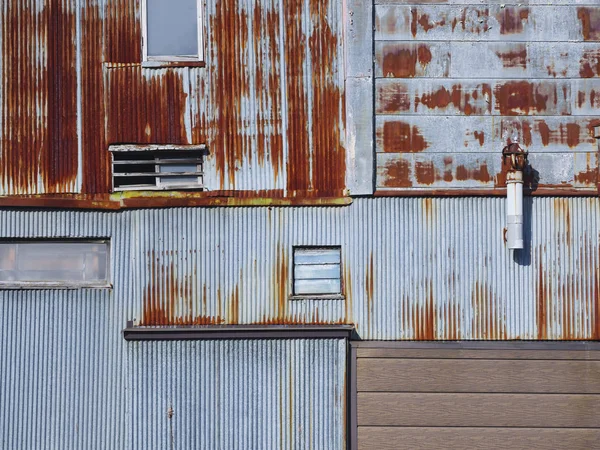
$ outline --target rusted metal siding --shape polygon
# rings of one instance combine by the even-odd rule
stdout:
[[[132,235],[137,236],[132,248],[134,317],[140,325],[210,324],[354,324],[362,339],[600,339],[600,323],[598,283],[600,267],[600,244],[598,240],[600,204],[596,198],[526,198],[525,203],[527,249],[511,255],[504,245],[505,202],[502,198],[442,199],[414,199],[406,198],[358,199],[349,207],[285,208],[180,209],[132,212]],[[341,245],[344,300],[290,300],[292,281],[292,250],[294,245]]]
[[[111,237],[114,308],[124,311],[119,317],[119,328],[129,319],[146,326],[220,324],[354,324],[363,339],[600,339],[599,289],[600,271],[600,201],[596,198],[525,198],[525,250],[510,254],[504,245],[505,200],[501,198],[394,198],[356,199],[352,205],[343,207],[308,207],[180,208],[104,213],[2,211],[0,218],[0,237]],[[341,246],[344,300],[291,300],[293,246]],[[12,293],[3,291],[2,298],[12,298]]]
[[[109,143],[206,144],[209,148],[207,188],[228,195],[232,191],[250,191],[263,197],[296,197],[339,196],[345,193],[346,164],[342,2],[337,0],[211,0],[205,5],[206,67],[142,68],[140,2],[133,0],[86,1],[54,0],[45,3],[23,0],[7,3],[0,8],[1,90],[0,195],[69,193],[106,194],[110,187]]]
[[[529,189],[552,188],[558,193],[597,192],[598,176],[598,159],[593,127],[600,122],[595,116],[600,90],[597,65],[600,48],[600,7],[561,2],[552,6],[529,2],[525,5],[492,3],[484,5],[466,1],[438,2],[451,4],[421,4],[409,1],[378,1],[375,7],[375,91],[377,187],[381,191],[444,190],[467,193],[472,189],[493,189],[505,186],[505,174],[499,156],[501,149],[509,142],[518,141],[530,150],[532,170],[527,181]]]

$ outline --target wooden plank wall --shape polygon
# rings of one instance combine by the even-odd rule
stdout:
[[[507,143],[518,141],[530,151],[531,170],[526,179],[530,187],[556,189],[556,193],[597,192],[598,172],[598,148],[592,127],[599,123],[600,89],[600,5],[592,0],[543,2],[539,0],[512,2],[461,0],[375,0],[375,40],[376,186],[379,191],[452,190],[492,189],[505,186],[505,171],[500,156],[502,149]]]
[[[499,350],[422,349],[359,347],[356,351],[358,449],[365,449],[525,449],[587,449],[600,448],[600,361],[600,351]]]

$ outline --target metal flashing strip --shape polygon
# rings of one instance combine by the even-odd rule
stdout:
[[[504,341],[397,341],[355,340],[350,343],[355,348],[415,349],[425,350],[429,349],[456,350],[553,350],[576,351],[596,351],[600,350],[600,341],[540,341],[526,340]]]
[[[127,326],[123,331],[123,336],[126,341],[183,340],[233,339],[352,339],[355,333],[355,328],[350,325],[337,325],[333,326],[313,325],[274,326],[256,325],[197,326],[169,326],[153,327],[133,326],[132,322],[128,322]]]

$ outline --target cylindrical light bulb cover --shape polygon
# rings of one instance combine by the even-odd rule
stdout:
[[[523,228],[523,171],[510,171],[507,175],[507,233],[506,238],[508,249],[524,249]]]

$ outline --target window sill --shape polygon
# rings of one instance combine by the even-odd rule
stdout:
[[[206,65],[205,61],[160,61],[148,60],[141,63],[142,68],[158,68],[181,67],[205,67]]]
[[[292,295],[287,298],[291,301],[316,300],[324,300],[341,301],[346,300],[344,296],[340,294],[328,294],[326,295]]]
[[[17,282],[13,283],[9,282],[5,283],[0,283],[0,290],[42,290],[46,289],[59,290],[93,289],[111,289],[113,288],[112,284],[100,283],[95,284],[93,283],[71,283],[49,282]]]

